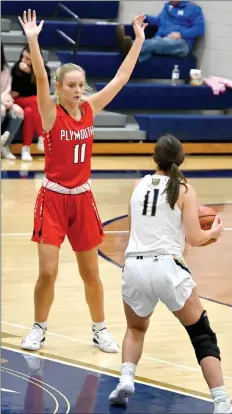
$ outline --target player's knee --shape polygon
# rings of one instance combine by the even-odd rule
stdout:
[[[97,284],[101,283],[99,276],[98,268],[94,267],[86,267],[86,269],[83,269],[80,273],[81,276],[85,285],[89,287],[93,286]]]
[[[57,273],[58,273],[57,268],[53,267],[47,267],[40,269],[38,282],[42,284],[44,285],[42,286],[49,286],[54,285],[55,281],[56,281]]]
[[[146,335],[145,334],[148,328],[148,325],[146,324],[132,324],[131,326],[131,323],[128,327],[131,331],[133,334],[137,334],[136,333],[141,335],[142,334]]]
[[[212,330],[210,326],[209,320],[207,316],[206,311],[204,311],[201,316],[198,322],[193,325],[184,327],[189,335],[191,341],[194,348],[197,359],[200,365],[201,360],[209,356],[214,357],[220,360],[220,350],[217,344],[217,339],[216,335]]]

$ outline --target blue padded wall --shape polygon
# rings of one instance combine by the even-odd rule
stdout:
[[[141,130],[147,131],[147,140],[157,140],[162,134],[169,133],[176,135],[181,141],[190,142],[195,142],[206,141],[232,142],[232,116],[220,116],[178,115],[137,115],[135,116]]]
[[[189,85],[180,85],[174,86],[165,84],[151,84],[147,83],[143,84],[134,83],[130,83],[125,86],[108,106],[107,108],[111,110],[179,110],[201,110],[232,109],[232,89],[227,89],[226,93],[214,96],[211,88],[205,85],[197,87]],[[102,89],[107,83],[99,82],[95,84],[98,91]]]
[[[1,13],[7,15],[17,15],[21,14],[25,10],[34,8],[38,15],[47,16],[53,16],[56,12],[59,17],[67,18],[67,14],[62,9],[58,7],[58,3],[61,3],[65,5],[78,15],[81,18],[108,19],[116,19],[118,15],[119,1],[86,1],[88,0],[80,1],[55,1],[1,1]]]
[[[114,76],[123,60],[123,57],[120,52],[84,52],[80,51],[74,58],[72,51],[64,51],[58,50],[57,54],[63,64],[64,63],[73,62],[83,67],[86,71],[87,77],[110,78]],[[196,67],[196,58],[192,56],[189,56],[185,59],[183,59],[165,56],[154,56],[149,61],[149,66],[146,61],[136,65],[131,78],[147,78],[170,79],[173,68],[175,64],[179,64],[181,79],[189,79],[189,75],[190,69]]]

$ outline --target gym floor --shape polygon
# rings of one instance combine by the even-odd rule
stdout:
[[[108,406],[108,396],[116,384],[120,368],[121,354],[105,354],[91,345],[91,322],[84,297],[83,285],[78,274],[75,258],[67,240],[61,248],[59,273],[56,289],[56,298],[50,315],[48,341],[38,354],[27,354],[20,351],[20,341],[33,324],[33,289],[38,271],[38,263],[36,245],[30,241],[32,229],[35,198],[40,186],[44,161],[43,157],[35,157],[32,163],[2,161],[2,370],[2,413],[34,412],[113,413],[123,410]],[[216,332],[221,350],[225,383],[232,396],[232,365],[230,344],[232,340],[232,281],[231,277],[232,259],[232,156],[194,156],[187,157],[184,166],[184,174],[197,191],[199,203],[212,205],[223,219],[226,230],[218,243],[206,247],[185,249],[185,258],[196,282],[203,305],[207,311],[213,328]],[[210,413],[213,408],[207,387],[203,379],[189,340],[184,330],[162,304],[157,304],[145,342],[144,353],[137,371],[137,391],[126,411],[132,414],[146,412]],[[105,225],[106,239],[99,248],[100,271],[105,291],[106,322],[121,347],[126,325],[120,293],[121,270],[124,252],[128,237],[127,208],[133,181],[153,169],[151,157],[95,156],[92,162],[92,184],[100,215]]]

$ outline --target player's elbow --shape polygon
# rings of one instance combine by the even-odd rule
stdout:
[[[186,235],[186,242],[193,247],[196,247],[200,245],[201,240],[200,233],[199,235],[192,233]]]
[[[186,239],[187,243],[188,244],[192,247],[196,247],[199,246],[199,242],[196,240]]]

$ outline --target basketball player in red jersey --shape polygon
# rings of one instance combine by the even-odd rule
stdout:
[[[85,87],[85,71],[80,67],[73,64],[67,64],[59,68],[56,75],[56,88],[59,99],[58,106],[51,100],[47,75],[39,48],[38,37],[43,25],[43,20],[37,27],[36,20],[36,12],[24,11],[23,19],[19,18],[28,41],[34,73],[36,77],[38,105],[43,127],[45,154],[45,177],[35,203],[33,241],[38,243],[39,267],[39,275],[34,292],[35,322],[30,334],[22,341],[22,348],[28,350],[39,350],[42,342],[44,342],[47,329],[47,320],[54,297],[54,287],[58,271],[59,249],[66,235],[76,255],[80,275],[83,279],[86,299],[92,319],[93,343],[104,352],[119,352],[118,347],[107,330],[104,320],[103,288],[99,275],[97,246],[102,242],[103,232],[102,226],[91,190],[90,180],[91,170],[91,161],[93,138],[93,117],[111,101],[128,81],[135,66],[145,38],[144,31],[146,26],[144,22],[145,16],[141,15],[135,18],[133,25],[136,39],[130,51],[112,81],[102,90],[83,101],[83,95]]]

